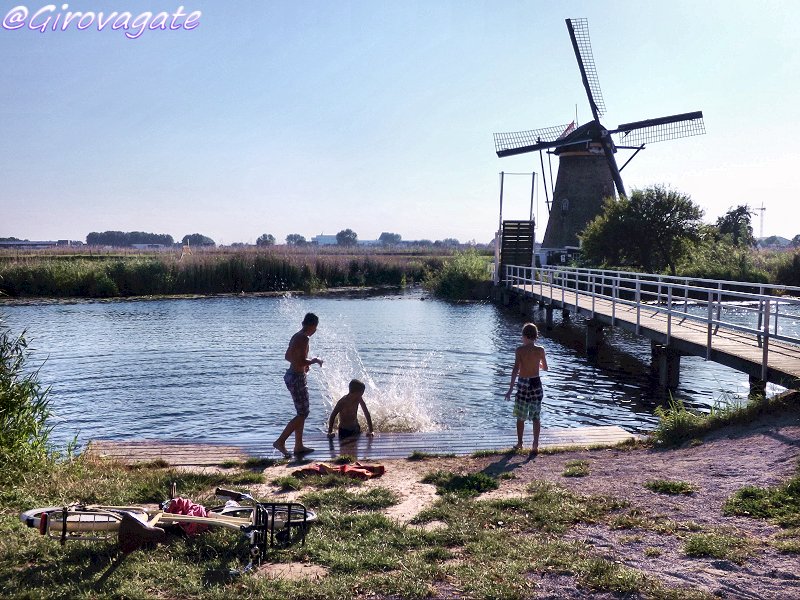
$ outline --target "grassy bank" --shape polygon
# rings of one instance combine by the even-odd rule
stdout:
[[[752,423],[762,415],[784,411],[796,405],[800,399],[800,391],[791,390],[772,398],[761,396],[754,396],[743,402],[733,402],[713,407],[709,414],[703,414],[687,409],[680,400],[672,401],[665,407],[657,407],[655,413],[659,418],[659,423],[649,437],[656,446],[672,447],[701,438],[711,432],[726,426]]]
[[[422,280],[427,273],[440,269],[443,258],[439,255],[421,255],[414,253],[339,253],[267,249],[235,252],[223,251],[204,251],[184,256],[174,253],[129,254],[121,253],[36,254],[0,256],[0,292],[11,297],[78,297],[99,298],[183,294],[256,293],[299,290],[312,291],[335,287],[362,286],[405,286]]]
[[[130,469],[78,460],[52,464],[16,488],[0,495],[0,591],[5,598],[183,598],[346,599],[366,594],[378,598],[424,598],[437,590],[445,595],[455,589],[473,598],[524,598],[536,593],[529,573],[569,573],[583,590],[641,594],[653,598],[702,597],[687,590],[668,590],[655,578],[603,556],[586,543],[563,538],[574,525],[603,522],[626,505],[609,497],[581,495],[541,481],[530,485],[524,496],[501,500],[482,500],[489,477],[483,474],[464,477],[455,489],[442,485],[438,502],[418,515],[412,525],[401,525],[379,511],[400,502],[395,493],[379,486],[364,490],[359,482],[349,481],[303,493],[301,500],[318,511],[319,519],[304,545],[270,552],[271,563],[301,562],[323,570],[327,576],[319,580],[268,579],[254,575],[231,576],[231,570],[243,567],[248,549],[236,532],[214,531],[195,538],[176,538],[155,548],[136,551],[120,561],[114,541],[59,544],[20,524],[18,510],[37,505],[52,505],[76,497],[111,503],[135,503],[160,501],[170,481],[176,481],[182,494],[202,502],[209,500],[209,488],[215,485],[247,487],[248,478],[259,475],[238,469],[219,474],[186,474],[163,468]],[[437,471],[430,476],[438,483],[458,479],[454,474]]]

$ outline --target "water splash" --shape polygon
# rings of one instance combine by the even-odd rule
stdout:
[[[432,418],[434,403],[429,396],[427,381],[430,373],[429,363],[436,358],[435,353],[429,351],[421,360],[399,372],[391,373],[377,381],[361,358],[350,323],[341,315],[327,314],[314,337],[312,354],[319,355],[324,361],[323,369],[312,368],[308,375],[318,384],[329,415],[335,404],[347,392],[350,379],[360,379],[366,386],[364,398],[376,432],[416,432],[437,431],[443,428]],[[290,321],[300,323],[309,307],[303,299],[287,295],[282,298],[279,310]],[[366,432],[366,422],[359,410],[359,419],[363,428]]]

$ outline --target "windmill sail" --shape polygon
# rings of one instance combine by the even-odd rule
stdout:
[[[557,146],[556,142],[566,136],[575,128],[574,120],[572,123],[533,130],[501,133],[495,133],[494,138],[497,156],[501,157],[524,153],[546,148]]]
[[[604,114],[606,110],[600,86],[592,51],[588,28],[588,20],[584,18],[578,19],[566,19],[567,25],[582,78],[595,120]]]
[[[702,111],[691,112],[659,118],[619,125],[617,130],[609,132],[617,135],[617,145],[642,146],[651,143],[692,136],[705,134],[705,130]]]

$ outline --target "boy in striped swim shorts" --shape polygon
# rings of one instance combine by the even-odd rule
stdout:
[[[307,313],[302,323],[302,329],[293,335],[284,358],[291,364],[284,375],[284,381],[293,399],[296,415],[290,420],[277,440],[273,443],[273,447],[283,454],[287,458],[291,456],[285,445],[289,436],[295,434],[294,454],[301,455],[313,452],[314,448],[306,447],[303,443],[303,434],[305,421],[310,412],[306,373],[311,365],[318,364],[321,368],[323,361],[316,357],[308,359],[310,337],[316,332],[320,320],[314,313]]]
[[[517,388],[513,413],[516,418],[517,444],[513,449],[517,450],[523,448],[523,437],[525,420],[530,420],[533,424],[533,441],[530,456],[537,456],[539,440],[541,404],[543,397],[543,390],[540,377],[540,370],[548,370],[544,348],[535,344],[539,331],[533,323],[526,323],[522,329],[522,344],[515,350],[515,361],[512,373],[510,386],[505,396],[506,400],[510,400],[516,382]]]

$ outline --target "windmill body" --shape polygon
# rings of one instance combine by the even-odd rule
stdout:
[[[581,142],[576,144],[562,146],[553,151],[559,158],[559,167],[553,195],[553,200],[546,229],[542,243],[542,248],[555,249],[567,249],[578,248],[580,243],[577,235],[601,210],[605,198],[614,195],[614,183],[603,148],[598,142]],[[563,140],[567,142],[571,139],[582,139],[596,125],[593,121],[578,128]]]
[[[586,19],[566,19],[567,27],[593,117],[591,121],[575,128],[575,123],[534,130],[494,134],[497,156],[502,157],[538,151],[556,154],[559,158],[559,165],[547,227],[542,246],[544,262],[548,254],[561,254],[564,261],[565,251],[578,249],[579,235],[590,221],[601,213],[605,198],[617,194],[621,196],[626,195],[620,172],[628,164],[618,167],[615,156],[618,148],[635,151],[632,157],[650,143],[705,133],[702,112],[685,113],[623,124],[612,130],[607,130],[599,121],[605,109],[593,58]]]

